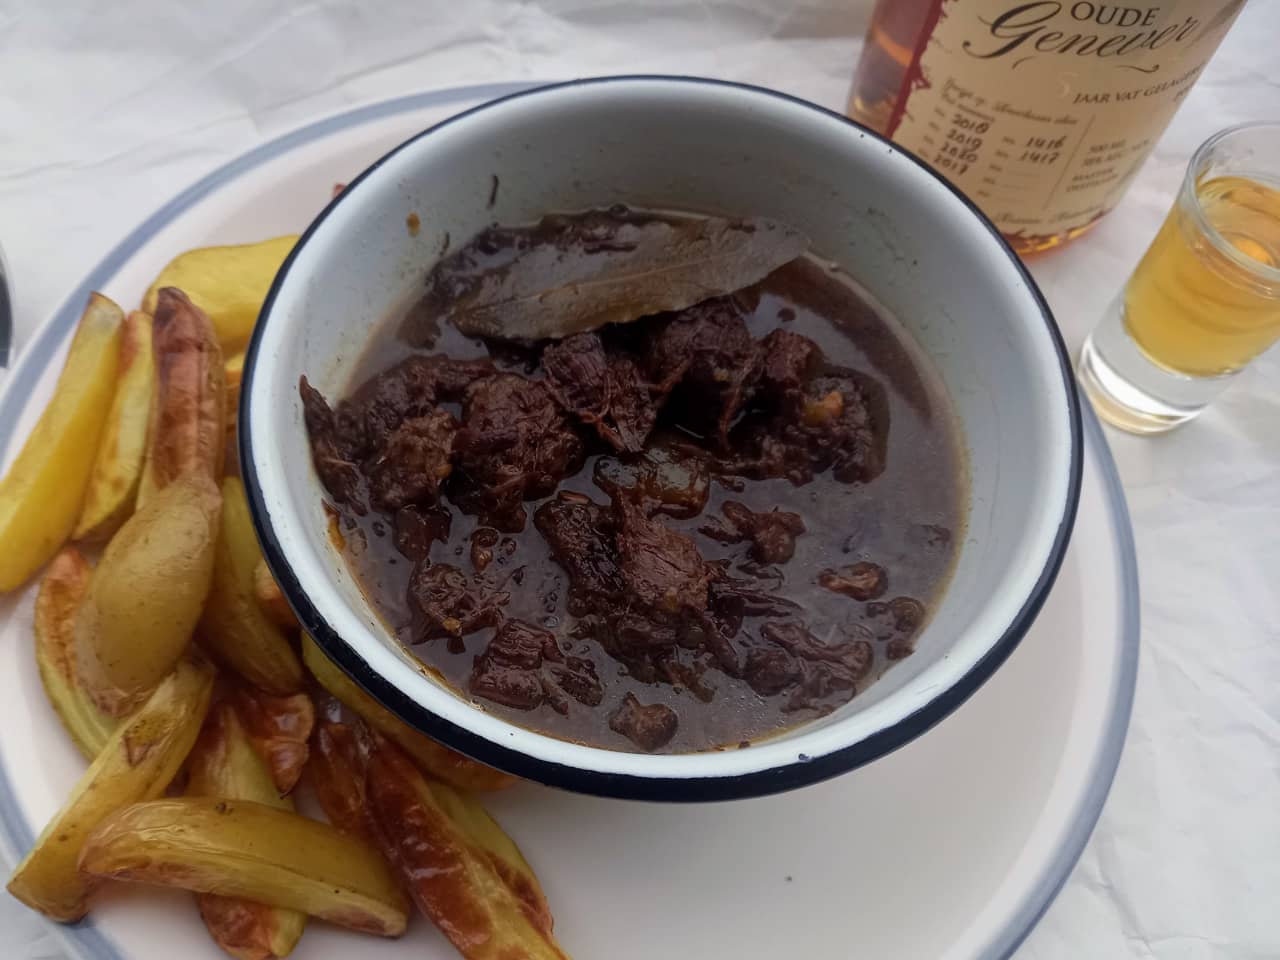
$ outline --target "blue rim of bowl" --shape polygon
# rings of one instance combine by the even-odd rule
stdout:
[[[1138,669],[1140,599],[1135,546],[1129,514],[1120,478],[1098,419],[1085,404],[1082,415],[1086,445],[1096,460],[1103,487],[1103,504],[1120,570],[1118,630],[1120,651],[1112,689],[1108,694],[1107,733],[1092,761],[1088,781],[1057,852],[1026,891],[1006,926],[977,955],[987,960],[1007,960],[1029,934],[1067,880],[1096,825],[1119,764],[1130,719]],[[86,276],[24,348],[0,395],[0,451],[13,444],[20,413],[58,350],[74,328],[90,291],[104,288],[150,237],[209,195],[250,170],[293,149],[353,127],[412,111],[506,95],[541,85],[536,83],[492,83],[421,92],[363,106],[318,120],[253,149],[209,173],[162,206],[123,239]],[[51,935],[74,957],[84,960],[127,960],[124,953],[90,920],[65,926],[41,918]],[[37,835],[23,813],[6,770],[0,766],[0,841],[11,864],[33,845]]]
[[[1035,281],[995,227],[969,199],[917,157],[843,116],[799,98],[748,84],[694,77],[636,75],[582,79],[521,90],[463,111],[416,134],[384,154],[350,182],[310,224],[280,268],[265,299],[244,361],[239,429],[240,461],[250,507],[267,562],[302,624],[328,656],[362,688],[405,722],[472,758],[512,774],[552,786],[603,797],[662,802],[711,802],[760,796],[806,786],[860,767],[911,741],[953,712],[986,681],[1014,650],[1035,619],[1054,582],[1067,549],[1078,506],[1083,464],[1080,409],[1071,362],[1057,324]],[[665,777],[588,770],[531,756],[481,736],[430,711],[376,672],[325,620],[294,573],[270,519],[256,468],[252,409],[257,356],[276,298],[297,257],[332,213],[357,193],[362,182],[404,149],[474,115],[522,99],[587,87],[624,86],[638,83],[693,87],[715,86],[780,101],[847,125],[853,133],[873,137],[887,148],[909,160],[958,199],[999,244],[1033,298],[1058,360],[1062,394],[1067,404],[1070,436],[1068,487],[1059,525],[1044,565],[1028,597],[1009,626],[967,673],[916,711],[857,742],[820,756],[796,758],[766,769],[731,776]]]

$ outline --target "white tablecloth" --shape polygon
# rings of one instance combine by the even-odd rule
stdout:
[[[841,109],[871,6],[870,0],[465,0],[174,3],[170,0],[107,4],[70,0],[41,4],[0,0],[0,234],[15,280],[19,346],[125,230],[198,176],[285,128],[349,105],[423,88],[482,82],[628,72],[695,73],[767,84]],[[1060,897],[1018,954],[1021,960],[1140,958],[1257,960],[1280,957],[1280,397],[1280,354],[1258,361],[1202,420],[1170,436],[1146,440],[1110,433],[1136,529],[1143,594],[1143,649],[1136,705],[1124,759],[1097,832]],[[1120,207],[1083,241],[1032,265],[1074,351],[1153,236],[1194,146],[1222,126],[1250,119],[1280,119],[1280,0],[1252,0]],[[15,902],[0,894],[0,956],[17,960],[59,957],[59,951]]]

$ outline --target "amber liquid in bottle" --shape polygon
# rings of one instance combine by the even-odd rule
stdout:
[[[1242,6],[1244,0],[1167,0],[1163,3],[1023,2],[1016,0],[878,0],[852,86],[847,115],[911,150],[960,187],[991,218],[1017,252],[1026,255],[1058,247],[1091,229],[1117,202]]]
[[[933,0],[878,0],[868,32],[862,56],[857,68],[848,106],[848,116],[880,133],[886,133],[905,78],[914,58],[914,52]]]
[[[893,113],[903,92],[904,83],[914,60],[917,45],[936,0],[878,0],[856,73],[846,113],[853,119],[882,134],[888,134]],[[1080,227],[1033,239],[1005,234],[1006,238],[1020,255],[1029,255],[1054,248],[1085,233],[1096,223],[1096,219]]]

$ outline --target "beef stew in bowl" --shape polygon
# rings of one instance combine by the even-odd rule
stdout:
[[[685,78],[613,78],[554,85],[484,105],[408,139],[353,179],[305,233],[273,283],[246,357],[239,432],[241,460],[254,520],[272,573],[317,647],[364,690],[407,724],[484,763],[549,785],[601,795],[654,800],[706,801],[761,795],[813,783],[875,760],[925,732],[983,685],[1025,635],[1047,597],[1064,556],[1079,496],[1082,451],[1078,403],[1068,357],[1049,313],[1025,269],[973,206],[917,160],[834,114],[768,90]],[[587,211],[614,197],[650,210],[689,211],[796,228],[816,253],[865,285],[871,319],[845,314],[854,336],[879,314],[904,329],[907,349],[918,346],[955,422],[966,486],[945,587],[929,597],[900,583],[889,560],[866,558],[886,571],[887,592],[871,601],[827,591],[854,606],[870,603],[874,626],[903,657],[831,712],[719,749],[646,751],[610,729],[614,750],[565,735],[551,735],[467,689],[476,652],[462,655],[452,683],[399,638],[337,545],[341,524],[325,511],[333,499],[314,468],[299,386],[303,376],[338,408],[354,388],[403,357],[403,346],[377,328],[423,296],[423,278],[442,257],[495,224],[534,224],[549,211]],[[825,562],[818,575],[852,594],[876,592],[877,574],[852,558]],[[891,416],[886,474],[869,484],[843,484],[855,492],[879,486],[894,466],[904,404],[920,405],[908,392],[887,396]],[[751,542],[722,545],[694,530],[704,558],[718,549],[750,557]],[[885,382],[877,368],[893,361],[871,355],[839,363]],[[428,355],[431,323],[412,311],[420,351]],[[758,270],[796,241],[781,228]],[[490,362],[517,358],[520,346],[493,342]],[[469,541],[460,555],[442,558],[471,576]],[[796,538],[795,563],[818,528],[808,525]],[[677,313],[693,304],[666,301],[651,309]],[[498,284],[479,289],[526,294],[537,290]],[[912,539],[942,543],[937,533],[921,527]],[[527,323],[541,322],[533,299],[525,299]],[[441,516],[430,511],[419,526],[435,530]],[[754,233],[719,228],[726,242]],[[541,502],[527,501],[527,531]],[[834,359],[836,353],[820,335],[807,333]],[[447,505],[456,466],[442,484]],[[536,366],[510,371],[539,380]],[[703,296],[727,296],[726,281]],[[738,526],[720,510],[707,517]]]
[[[610,749],[681,752],[744,746],[842,706],[906,655],[947,583],[963,535],[968,493],[955,416],[940,381],[907,330],[844,273],[806,253],[803,235],[777,222],[653,214],[616,207],[483,231],[432,269],[421,301],[373,335],[344,395],[332,404],[303,377],[299,385],[316,471],[326,489],[344,559],[389,629],[443,681],[484,710],[551,736]]]

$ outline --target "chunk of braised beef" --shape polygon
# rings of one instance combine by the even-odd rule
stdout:
[[[613,498],[626,495],[639,500],[647,507],[676,518],[688,518],[698,515],[705,507],[710,491],[709,471],[705,459],[686,447],[656,443],[637,458],[626,460],[603,456],[597,460],[594,469],[594,482]]]
[[[447,542],[451,526],[452,515],[448,509],[442,507],[424,508],[411,504],[396,511],[394,519],[394,533],[397,550],[406,558],[417,561],[425,559],[429,555],[432,541]]]
[[[671,708],[663,704],[642,705],[633,693],[628,692],[619,706],[609,718],[609,728],[626,737],[645,752],[653,752],[666,745],[675,736],[679,718]]]
[[[771,696],[780,693],[799,679],[800,673],[797,661],[783,649],[775,646],[754,647],[748,652],[743,673],[744,678],[752,689],[763,696]]]
[[[865,671],[838,663],[826,661],[808,661],[800,660],[798,664],[799,680],[792,689],[784,709],[791,711],[806,709],[816,709],[825,712],[838,703],[846,701],[856,692],[858,684]],[[868,646],[868,670],[871,654]]]
[[[762,637],[794,658],[789,668],[793,678],[790,684],[774,692],[790,689],[787,710],[821,708],[827,700],[838,693],[846,700],[871,670],[874,658],[874,649],[865,632],[856,628],[849,628],[835,641],[821,642],[803,625],[795,621],[766,623],[761,631]],[[769,662],[776,664],[781,662],[773,654]]]
[[[548,386],[561,405],[580,419],[593,424],[606,414],[609,406],[608,361],[600,336],[595,331],[573,335],[549,344],[542,353],[542,365],[546,374]]]
[[[335,417],[323,395],[303,376],[299,381],[299,390],[315,468],[322,483],[337,502],[360,514],[366,512],[361,492],[362,480],[360,471],[338,434]]]
[[[640,452],[656,420],[657,410],[648,385],[634,361],[623,354],[608,355],[597,332],[588,332],[574,335],[549,345],[543,352],[542,363],[550,390],[563,407],[580,421],[593,428],[602,439],[617,451]]]
[[[671,615],[686,611],[704,611],[708,604],[708,586],[713,574],[690,537],[648,517],[641,506],[626,496],[614,501],[617,529],[616,539],[621,575],[629,598],[656,612]]]
[[[623,581],[613,540],[615,522],[613,513],[609,508],[582,495],[562,491],[558,496],[539,507],[534,516],[534,524],[549,546],[555,560],[568,574],[572,591],[580,603],[608,604],[623,594]]]
[[[368,380],[337,407],[336,418],[339,434],[354,458],[361,459],[373,455],[383,446],[391,433],[406,420],[429,415],[439,403],[458,401],[472,382],[493,373],[493,365],[487,360],[460,360],[441,355],[423,356],[415,355],[408,358]]]
[[[762,356],[759,389],[761,397],[778,409],[793,409],[803,402],[806,384],[818,373],[825,361],[821,347],[809,338],[783,329],[774,329],[761,341],[760,350]]]
[[[886,656],[891,660],[902,659],[914,652],[916,636],[926,617],[925,607],[919,600],[905,596],[898,596],[886,602],[878,601],[867,604],[866,611],[869,616],[878,620],[880,624],[876,634],[878,638],[887,641]]]
[[[874,378],[856,371],[849,370],[821,375],[810,382],[810,395],[823,398],[816,403],[806,405],[804,416],[816,462],[825,464],[829,461],[833,477],[843,483],[867,482],[879,476],[885,468],[889,417],[887,399],[883,385]],[[840,398],[837,411],[832,416],[826,401],[836,396]]]
[[[721,618],[710,614],[699,617],[696,623],[697,631],[695,635],[699,637],[698,647],[707,651],[720,670],[732,677],[740,677],[742,673],[742,658],[734,639],[736,632],[728,629],[728,624]]]
[[[457,420],[447,411],[437,408],[426,415],[406,420],[393,430],[380,450],[368,464],[367,469],[372,505],[377,509],[390,513],[412,503],[430,506],[437,502],[442,484],[452,471],[451,457],[453,440],[458,428]]]
[[[763,637],[803,660],[841,663],[855,670],[869,670],[873,653],[873,648],[865,632],[855,627],[844,628],[846,634],[833,641],[823,642],[816,637],[802,624],[796,621],[771,622],[765,624],[761,631]]]
[[[726,501],[721,508],[726,522],[714,521],[700,528],[700,532],[713,539],[726,543],[751,542],[751,557],[759,563],[768,564],[786,563],[794,556],[796,538],[805,532],[804,520],[796,513],[777,509],[755,512],[739,501]]]
[[[446,564],[434,564],[421,560],[412,573],[408,591],[410,603],[417,617],[415,634],[419,639],[426,640],[441,637],[458,638],[484,627],[495,626],[501,619],[501,609],[509,600],[509,594],[500,591],[486,594],[457,567]]]
[[[861,561],[843,568],[823,570],[818,577],[817,583],[825,589],[862,601],[874,600],[883,595],[888,588],[888,578],[883,568],[876,564],[866,561]]]
[[[740,455],[723,462],[722,470],[757,478],[784,477],[799,485],[811,481],[814,475],[829,469],[836,480],[844,483],[867,482],[880,475],[885,465],[888,424],[888,406],[883,386],[876,379],[856,371],[832,368],[807,382],[803,400],[796,408],[778,412],[743,425],[734,440]]]
[[[568,714],[570,698],[588,706],[597,706],[603,700],[603,687],[591,662],[581,658],[562,655],[553,633],[513,618],[499,627],[483,652],[475,658],[468,688],[475,695],[518,709],[532,710],[545,702],[561,714]]]
[[[504,532],[519,532],[527,521],[522,501],[552,494],[560,480],[578,470],[583,460],[583,445],[544,383],[512,374],[498,374],[473,382],[464,393],[464,421],[454,440],[458,482],[451,489],[451,497],[457,506]]]
[[[634,612],[624,609],[612,611],[603,608],[578,620],[582,635],[591,637],[615,660],[624,666],[630,676],[644,683],[658,682],[663,676],[663,663],[673,654],[680,642],[681,626],[678,620],[658,621],[642,612]]]
[[[657,420],[659,408],[650,386],[635,361],[629,357],[618,355],[610,358],[607,377],[609,392],[608,416],[596,426],[603,439],[617,450],[634,453],[641,451]]]
[[[679,405],[683,419],[694,429],[715,434],[723,445],[727,443],[728,431],[751,397],[760,373],[760,349],[748,330],[742,308],[733,296],[709,299],[675,314],[657,325],[649,340],[646,356],[647,375],[656,383],[659,395],[664,397],[678,387],[682,396]]]
[[[592,660],[567,655],[562,662],[550,664],[544,677],[544,692],[553,708],[563,714],[568,712],[560,692],[586,706],[597,706],[603,701],[604,689]]]
[[[705,662],[690,664],[682,662],[673,655],[663,660],[660,665],[663,676],[674,688],[686,690],[706,704],[714,700],[715,690],[704,678],[706,666]]]
[[[895,628],[904,633],[916,633],[923,624],[926,612],[923,603],[911,597],[901,596],[889,601],[889,609],[893,617]]]
[[[529,710],[539,706],[545,699],[541,674],[544,658],[558,659],[560,655],[553,634],[519,620],[512,619],[504,622],[497,630],[484,651],[475,658],[469,684],[470,691],[475,695],[515,708]]]
[[[888,659],[894,661],[899,660],[911,655],[915,649],[915,640],[913,636],[898,638],[889,641],[885,648],[885,654]]]
[[[740,622],[743,617],[783,617],[793,615],[800,606],[795,602],[762,589],[754,582],[721,575],[714,578],[709,586],[709,596],[712,609],[721,617],[730,620],[735,618]]]

